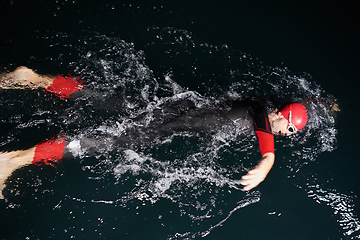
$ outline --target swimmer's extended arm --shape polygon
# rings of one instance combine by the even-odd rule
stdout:
[[[244,185],[244,190],[248,191],[260,184],[264,180],[271,169],[273,165],[275,160],[274,147],[274,139],[273,135],[269,132],[261,131],[255,131],[258,138],[260,152],[262,153],[262,158],[257,166],[252,170],[251,170],[244,176],[242,178],[241,184]]]
[[[257,166],[252,170],[249,171],[246,175],[242,177],[242,181],[241,184],[245,186],[244,187],[243,189],[247,191],[250,190],[258,185],[264,180],[271,169],[274,163],[275,159],[275,154],[271,152],[268,152],[263,155],[261,160]]]
[[[0,199],[3,199],[2,191],[5,186],[5,182],[11,175],[15,170],[32,163],[35,152],[36,146],[35,147],[25,150],[14,151],[10,152],[0,153]]]
[[[241,184],[244,185],[244,190],[248,191],[260,184],[264,180],[271,169],[273,165],[275,160],[274,147],[274,137],[271,131],[270,121],[269,123],[268,115],[263,112],[259,111],[259,113],[254,117],[254,121],[255,133],[257,137],[259,145],[259,149],[262,155],[262,158],[257,166],[252,170],[251,170],[244,176],[242,178]]]

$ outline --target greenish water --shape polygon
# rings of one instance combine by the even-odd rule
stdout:
[[[359,216],[358,131],[356,119],[360,116],[354,105],[359,85],[357,63],[356,6],[343,3],[326,4],[274,2],[190,1],[106,1],[102,2],[58,1],[2,1],[0,63],[2,69],[12,69],[23,64],[42,73],[71,73],[82,77],[91,91],[79,100],[62,101],[41,91],[1,91],[1,150],[26,148],[59,133],[67,134],[69,141],[85,137],[118,136],[123,129],[133,129],[156,117],[156,108],[163,109],[179,100],[190,100],[202,108],[219,109],[225,99],[233,97],[249,97],[266,98],[270,106],[287,101],[305,101],[311,119],[304,131],[294,138],[276,138],[276,163],[265,181],[247,194],[239,189],[238,178],[258,162],[259,155],[254,138],[237,141],[235,132],[229,129],[210,135],[196,136],[184,133],[162,136],[151,144],[146,141],[146,135],[157,131],[149,128],[131,140],[132,146],[120,148],[112,145],[94,156],[80,156],[64,159],[56,168],[31,166],[16,171],[10,179],[4,192],[6,200],[0,202],[1,216],[1,239],[271,239],[359,239]],[[336,99],[341,109],[335,120],[323,105]],[[170,115],[163,113],[159,119],[167,119]]]

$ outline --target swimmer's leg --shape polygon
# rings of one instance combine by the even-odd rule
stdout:
[[[66,145],[65,139],[61,136],[58,137],[39,144],[29,149],[25,150],[20,150],[9,152],[0,152],[0,199],[3,199],[2,191],[5,186],[6,181],[12,174],[16,170],[27,165],[33,164],[38,165],[44,164],[48,165],[52,165],[63,158],[64,153],[64,149]]]
[[[48,88],[53,82],[56,77],[57,76],[50,76],[40,75],[36,73],[32,70],[26,67],[23,66],[19,67],[14,71],[9,73],[3,74],[0,81],[0,88],[3,89],[23,89],[28,88],[32,89],[41,88]]]
[[[72,93],[86,89],[83,84],[83,80],[78,78],[74,78],[69,76],[65,77],[60,76],[40,75],[36,73],[32,70],[23,66],[18,68],[14,71],[3,75],[0,80],[0,89],[31,89],[44,88],[48,92],[54,93],[56,95],[62,98],[68,98]]]
[[[101,138],[97,139],[93,138],[81,138],[80,140],[66,141],[64,136],[59,136],[55,138],[39,144],[38,145],[26,150],[21,150],[9,152],[0,152],[0,199],[3,199],[2,190],[4,189],[6,180],[11,176],[14,171],[20,168],[31,164],[38,165],[46,164],[54,166],[55,163],[66,157],[83,157],[97,155],[109,151],[114,145],[114,138]]]
[[[28,165],[32,163],[35,152],[36,146],[29,149],[9,152],[0,152],[0,199],[3,199],[2,190],[4,189],[6,180],[9,178],[14,171],[24,166]]]

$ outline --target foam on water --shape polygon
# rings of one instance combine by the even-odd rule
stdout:
[[[318,184],[314,185],[309,184],[307,191],[308,197],[314,199],[317,203],[321,204],[325,204],[331,207],[334,211],[334,215],[338,216],[338,222],[341,227],[344,231],[344,236],[349,236],[353,239],[359,239],[360,237],[359,235],[357,235],[360,230],[360,222],[358,218],[354,213],[354,198],[345,194],[338,193],[336,189],[329,189],[323,190]]]

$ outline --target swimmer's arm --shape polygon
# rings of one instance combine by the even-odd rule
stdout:
[[[271,152],[268,152],[263,155],[261,160],[257,166],[252,170],[249,171],[246,175],[242,177],[242,181],[241,184],[244,185],[244,190],[248,191],[260,184],[266,177],[273,165],[275,160],[275,154]]]
[[[3,89],[22,89],[29,88],[33,89],[40,88],[48,88],[53,82],[56,77],[57,76],[44,75],[40,75],[35,72],[27,67],[22,66],[20,67],[19,67],[14,71],[3,75],[0,80],[0,88]]]
[[[15,170],[32,163],[35,152],[36,146],[34,147],[26,150],[22,150],[9,152],[0,152],[0,199],[3,199],[2,191],[5,186],[5,183],[8,177],[12,176],[11,175]]]

